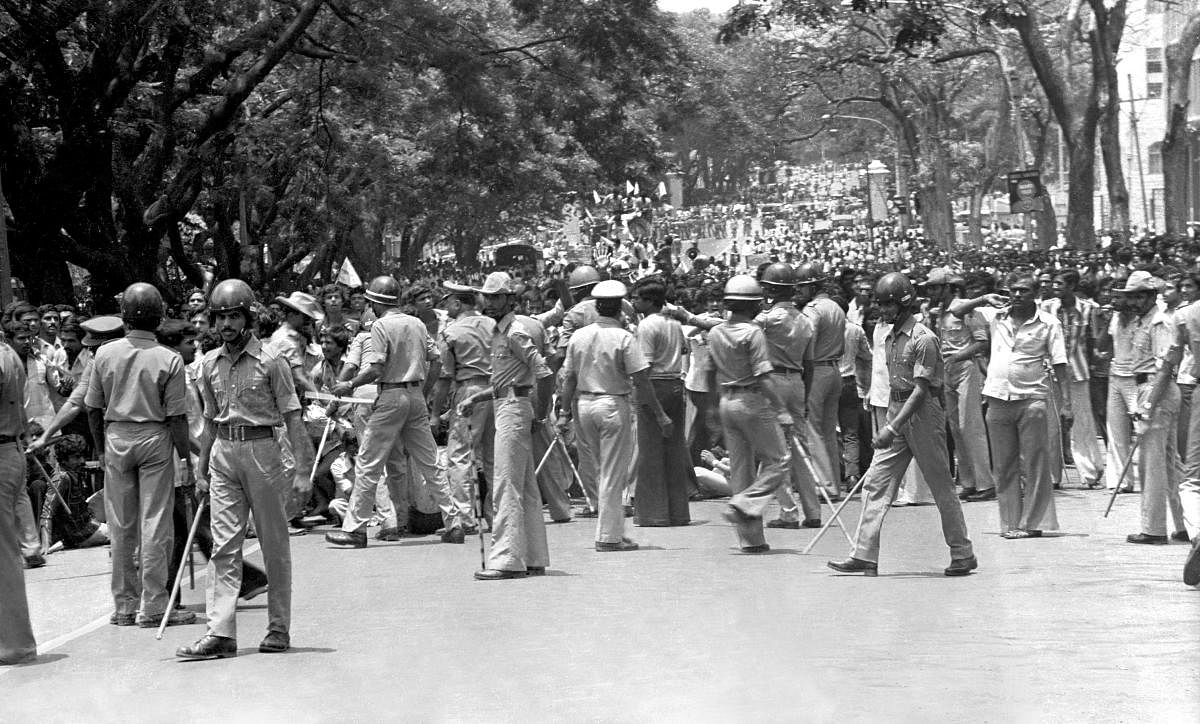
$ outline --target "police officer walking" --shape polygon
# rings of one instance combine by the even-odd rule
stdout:
[[[224,345],[204,355],[197,380],[204,411],[206,445],[201,446],[197,487],[211,498],[212,570],[209,585],[208,633],[193,644],[179,648],[176,656],[187,659],[216,659],[237,655],[236,606],[242,583],[242,546],[249,518],[252,513],[270,584],[268,595],[268,631],[258,650],[264,653],[280,653],[289,649],[292,584],[290,546],[285,504],[289,483],[275,438],[275,427],[285,425],[295,458],[290,489],[307,496],[314,451],[301,418],[301,408],[287,361],[252,335],[254,294],[247,283],[232,278],[217,284],[208,302],[214,325]]]
[[[193,622],[196,614],[188,611],[166,611],[168,600],[168,559],[172,551],[175,459],[189,457],[184,363],[177,353],[158,344],[155,333],[163,314],[163,300],[157,289],[150,284],[134,283],[122,294],[121,307],[127,336],[97,349],[85,401],[97,450],[102,450],[105,472],[105,509],[111,537],[112,587],[115,608],[109,623],[120,626],[157,627],[164,615],[168,615],[168,626]],[[195,476],[189,461],[188,475]]]
[[[762,328],[753,321],[762,303],[762,289],[752,276],[737,275],[725,284],[724,297],[729,319],[710,330],[709,337],[711,359],[715,367],[720,394],[719,411],[730,462],[729,485],[733,494],[725,517],[735,526],[741,550],[746,553],[762,553],[769,550],[763,531],[763,513],[779,487],[786,483],[791,460],[786,439],[791,435],[794,421],[782,396],[777,391],[766,338]]]
[[[504,580],[544,574],[549,563],[549,556],[539,490],[536,479],[531,430],[534,424],[543,425],[553,388],[553,375],[524,325],[518,323],[511,305],[517,287],[506,272],[494,272],[486,278],[483,287],[476,290],[485,297],[485,314],[496,322],[491,351],[492,361],[491,386],[469,395],[458,404],[458,415],[470,416],[478,403],[492,399],[495,430],[493,492],[494,515],[491,544],[485,569],[474,573],[477,580]]]
[[[843,561],[830,561],[827,566],[840,572],[877,576],[880,536],[884,518],[896,497],[901,479],[914,457],[924,475],[938,507],[944,537],[951,550],[951,565],[944,570],[946,576],[965,576],[978,567],[950,471],[945,434],[945,415],[937,398],[938,388],[943,380],[943,366],[937,338],[930,330],[912,317],[917,295],[911,283],[902,273],[888,273],[876,285],[876,301],[880,308],[882,323],[888,325],[884,346],[890,389],[890,402],[885,415],[876,411],[877,431],[873,443],[876,453],[863,481],[864,510],[851,557]]]
[[[438,351],[423,322],[397,308],[401,286],[394,278],[385,275],[374,278],[368,286],[366,295],[379,319],[372,325],[369,346],[362,357],[363,369],[350,380],[337,383],[333,394],[341,396],[362,385],[378,381],[379,395],[367,421],[356,462],[356,475],[348,510],[340,531],[326,533],[328,543],[344,547],[365,548],[367,544],[365,529],[371,518],[377,488],[391,472],[399,470],[405,450],[430,489],[442,513],[446,529],[442,536],[443,543],[463,543],[462,512],[451,496],[445,468],[439,464],[423,388],[433,383],[438,370],[432,367],[440,359]]]

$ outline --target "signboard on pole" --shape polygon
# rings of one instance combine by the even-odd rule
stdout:
[[[1033,169],[1018,171],[1013,171],[1008,174],[1007,181],[1011,213],[1030,213],[1042,211],[1044,207],[1045,193],[1040,177],[1040,171]]]

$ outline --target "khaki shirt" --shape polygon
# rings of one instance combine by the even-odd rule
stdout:
[[[837,304],[826,295],[820,294],[805,306],[803,313],[813,325],[815,338],[813,345],[813,360],[817,362],[839,360],[843,354],[845,333],[844,329],[846,319],[845,314]]]
[[[1113,355],[1109,371],[1112,376],[1129,377],[1139,374],[1152,374],[1160,368],[1171,347],[1175,344],[1175,329],[1172,317],[1153,306],[1145,315],[1123,322],[1119,314],[1113,316],[1109,330],[1113,340]]]
[[[628,395],[632,390],[631,375],[649,368],[649,364],[632,334],[625,330],[617,320],[601,316],[597,321],[575,332],[567,346],[564,370],[577,376],[577,391],[587,393],[617,395]]]
[[[944,373],[938,338],[930,329],[911,316],[899,327],[892,326],[885,338],[884,345],[890,390],[898,392],[911,392],[915,387],[915,380],[922,379],[928,381],[931,388],[941,387]]]
[[[0,435],[18,437],[27,432],[27,419],[25,413],[25,370],[19,356],[9,344],[0,343]]]
[[[444,379],[464,380],[481,376],[489,376],[491,372],[491,345],[496,325],[494,320],[476,311],[453,320],[441,330],[439,347],[442,363],[440,375]]]
[[[517,320],[517,315],[510,312],[497,324],[492,339],[492,385],[498,397],[503,395],[508,387],[532,387],[537,379],[545,378],[552,374],[543,357],[529,334],[525,325]]]
[[[754,384],[759,376],[773,371],[764,331],[759,325],[751,322],[736,322],[726,321],[710,330],[708,339],[711,360],[716,370],[718,385],[725,387],[736,387]]]
[[[787,369],[797,371],[802,370],[805,361],[812,361],[815,338],[813,323],[790,301],[777,302],[771,309],[760,313],[754,321],[763,327],[772,364],[776,370]]]
[[[91,377],[85,399],[86,407],[104,410],[104,419],[108,422],[165,422],[167,418],[186,415],[186,383],[183,360],[178,353],[159,344],[153,332],[131,329],[124,338],[107,343],[98,349],[92,364]]]
[[[378,380],[378,384],[422,381],[426,379],[431,361],[439,359],[438,350],[424,323],[414,317],[393,308],[372,325],[370,343],[364,350],[362,358],[363,367],[381,363],[383,367]]]
[[[286,414],[301,409],[291,372],[286,361],[253,336],[234,358],[225,344],[205,354],[197,380],[205,418],[219,424],[246,426],[280,426]]]
[[[576,304],[563,316],[561,324],[561,332],[558,344],[559,349],[565,348],[573,334],[584,327],[596,322],[600,317],[596,307],[595,299],[588,298]],[[625,322],[632,322],[636,317],[636,311],[628,300],[622,300],[622,310]]]
[[[635,335],[643,354],[649,362],[651,378],[680,380],[683,370],[683,359],[686,342],[679,322],[660,313],[647,315],[639,324]]]

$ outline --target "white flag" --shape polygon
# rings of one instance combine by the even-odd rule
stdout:
[[[336,278],[336,283],[342,284],[350,288],[362,287],[362,281],[349,258],[346,257],[342,265]]]

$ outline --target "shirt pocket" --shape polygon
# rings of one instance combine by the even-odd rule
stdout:
[[[256,413],[269,412],[273,410],[274,395],[270,379],[265,368],[261,362],[257,362],[252,373],[248,376],[239,396],[241,402],[249,412]]]

